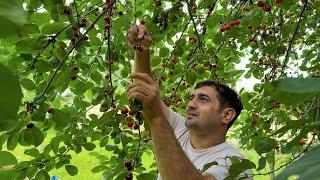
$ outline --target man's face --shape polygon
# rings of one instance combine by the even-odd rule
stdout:
[[[215,129],[221,126],[220,119],[219,106],[219,102],[217,98],[217,93],[218,93],[215,89],[215,88],[209,86],[205,86],[195,90],[187,107],[187,119],[185,123],[185,124],[188,129],[201,130],[206,130],[206,129],[210,130]]]

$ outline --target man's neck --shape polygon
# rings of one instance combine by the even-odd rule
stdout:
[[[213,146],[218,145],[224,142],[225,142],[225,138],[226,134],[224,133],[218,132],[220,133],[210,134],[206,135],[202,134],[201,135],[193,131],[190,131],[190,142],[193,148],[199,150],[208,148]]]

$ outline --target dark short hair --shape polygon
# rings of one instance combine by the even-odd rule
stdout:
[[[220,104],[219,110],[221,110],[225,108],[231,108],[235,109],[236,113],[235,117],[231,120],[227,126],[227,129],[229,129],[238,117],[240,114],[243,108],[243,105],[239,96],[234,90],[227,86],[218,82],[210,80],[204,80],[206,81],[199,82],[196,84],[195,89],[197,89],[203,87],[213,87],[218,92],[217,99],[219,100],[219,104]]]

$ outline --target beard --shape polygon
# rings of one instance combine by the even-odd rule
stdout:
[[[191,129],[199,129],[200,125],[199,126],[199,121],[198,117],[193,117],[189,119],[187,118],[185,122],[185,126],[190,130]]]

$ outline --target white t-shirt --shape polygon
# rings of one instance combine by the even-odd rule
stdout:
[[[244,158],[242,154],[230,144],[226,142],[220,144],[215,146],[211,147],[205,149],[197,150],[193,148],[190,142],[190,133],[186,126],[185,127],[185,122],[186,118],[178,114],[170,109],[170,114],[168,120],[171,126],[174,131],[175,136],[180,144],[184,152],[192,163],[198,170],[202,170],[204,165],[211,162],[216,161],[219,165],[214,165],[209,168],[205,172],[212,174],[217,180],[222,180],[228,176],[228,167],[230,167],[231,163],[229,159],[226,159],[227,156],[235,156],[239,157]],[[252,170],[247,170],[245,173],[249,175],[252,174]],[[162,180],[159,172],[157,180]],[[252,179],[251,177],[247,179]]]

